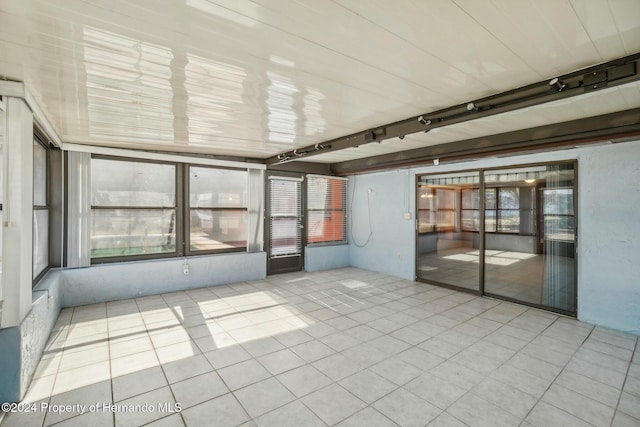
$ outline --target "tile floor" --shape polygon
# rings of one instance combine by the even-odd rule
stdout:
[[[610,331],[534,309],[352,268],[313,273],[298,273],[274,276],[261,281],[214,287],[66,309],[62,311],[24,402],[34,411],[7,414],[1,426],[217,426],[426,426],[541,426],[640,426],[640,354],[636,336]]]

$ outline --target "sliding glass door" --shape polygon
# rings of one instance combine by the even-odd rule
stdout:
[[[416,273],[418,280],[507,299],[568,314],[576,314],[576,268],[575,249],[576,233],[575,162],[562,163],[423,176],[418,176],[417,195],[417,256]]]
[[[417,274],[418,278],[444,285],[479,291],[479,243],[477,231],[480,221],[478,207],[479,172],[468,172],[470,173],[423,176],[419,178],[417,200],[418,211],[417,256]]]
[[[495,170],[485,172],[485,264],[484,293],[571,313],[575,312],[575,252],[574,163]]]

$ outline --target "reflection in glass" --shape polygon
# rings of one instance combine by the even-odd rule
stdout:
[[[191,166],[190,171],[189,191],[190,193],[190,208],[203,207],[211,208],[218,207],[247,207],[247,185],[248,181],[247,172],[243,170],[231,170]]]
[[[247,210],[226,209],[222,210],[206,209],[192,209],[190,221],[190,249],[194,251],[199,250],[217,250],[246,247],[247,235]]]
[[[91,257],[93,258],[164,253],[175,252],[175,209],[156,209],[152,210],[140,209],[100,209],[91,211]]]
[[[123,161],[108,159],[91,158],[91,206],[116,207],[175,207],[175,166],[171,164],[163,164],[134,161]]]
[[[492,171],[485,173],[486,230],[485,239],[485,292],[525,302],[571,312],[575,311],[574,213],[573,204],[574,173],[573,164],[562,164]]]
[[[479,289],[479,192],[478,188],[479,176],[477,172],[459,174],[421,176],[418,189],[418,257],[417,276],[422,279],[445,284],[477,290]]]
[[[36,278],[49,264],[48,240],[49,214],[48,209],[33,210],[33,260],[32,264],[33,272],[33,278]]]
[[[190,230],[189,247],[191,251],[203,251],[226,250],[237,248],[245,248],[247,244],[247,233],[248,173],[244,170],[219,169],[210,167],[201,167],[189,166],[189,199],[190,217],[189,224]]]
[[[33,198],[33,202],[34,206],[47,206],[47,151],[41,144],[34,140],[33,154],[34,158],[34,176],[33,187],[34,191]]]

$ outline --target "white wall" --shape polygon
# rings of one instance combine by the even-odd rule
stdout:
[[[415,276],[415,175],[419,173],[441,173],[462,170],[574,159],[578,159],[578,318],[584,321],[640,335],[640,141],[626,143],[578,148],[539,154],[487,159],[477,161],[389,171],[353,176],[349,178],[349,222],[354,238],[350,238],[350,259],[353,266],[385,273],[413,280]],[[368,234],[368,216],[367,199],[371,188],[370,204],[372,234],[368,244],[361,249],[355,243],[364,243]],[[411,221],[402,218],[405,211],[411,212]],[[352,207],[351,202],[355,183],[355,199]]]

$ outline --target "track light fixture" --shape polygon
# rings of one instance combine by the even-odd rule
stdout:
[[[427,119],[423,116],[419,116],[421,117],[418,117],[418,121],[423,125],[429,125],[433,122],[429,119]]]
[[[405,138],[405,135],[402,135],[398,136],[399,139],[402,140]]]
[[[299,157],[303,155],[304,153],[298,151],[298,149],[294,149],[293,151],[293,155]]]
[[[480,109],[472,102],[469,102],[466,107],[469,112],[476,112]]]
[[[566,84],[561,81],[556,77],[552,79],[548,83],[551,88],[552,88],[557,92],[559,92],[563,90],[566,86]]]

